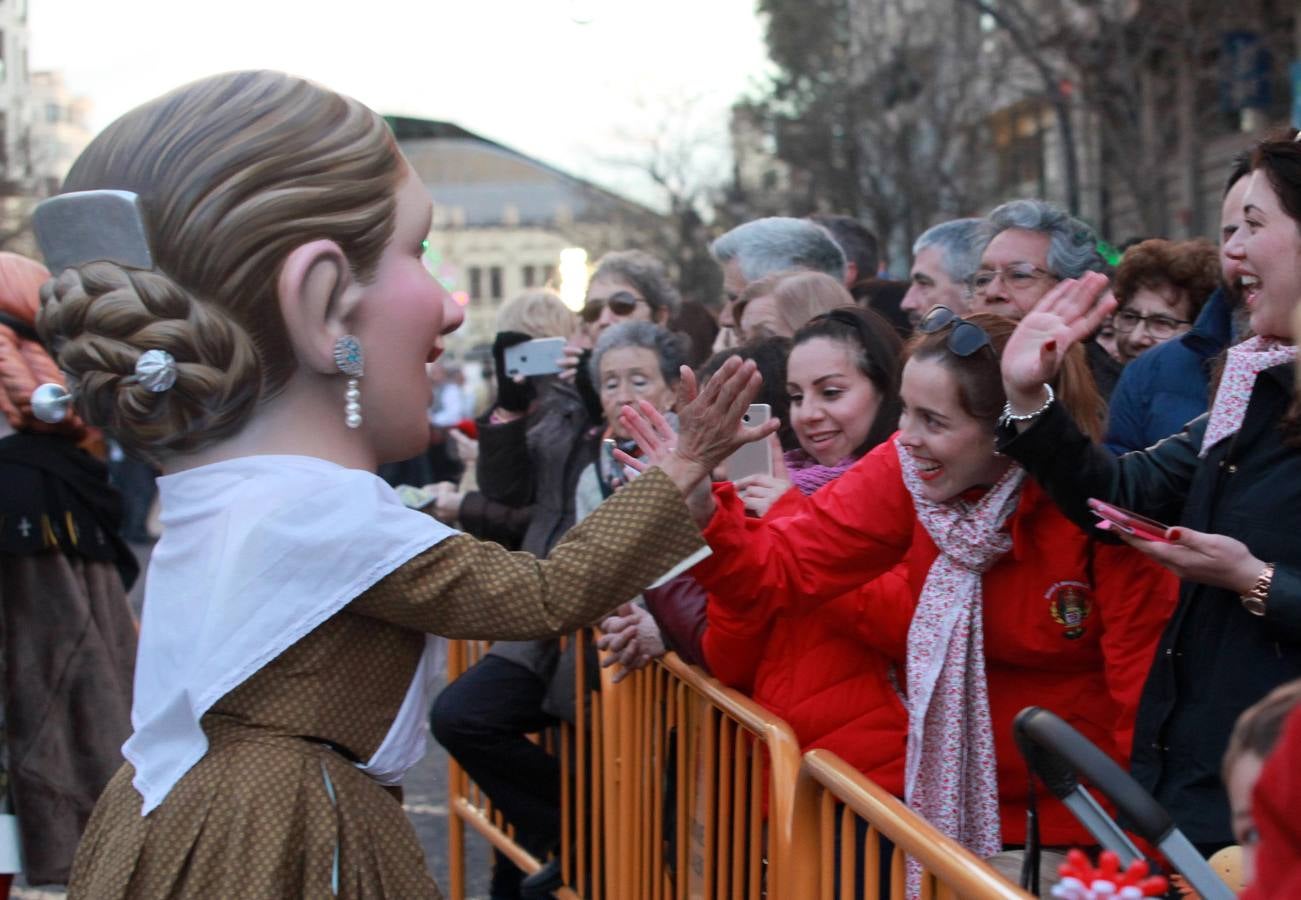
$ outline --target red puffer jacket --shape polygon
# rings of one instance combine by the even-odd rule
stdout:
[[[1014,548],[986,572],[983,579],[985,654],[998,769],[1004,843],[1024,844],[1027,772],[1011,737],[1011,720],[1024,706],[1037,705],[1053,710],[1123,764],[1127,764],[1138,697],[1160,633],[1174,607],[1178,581],[1132,548],[1097,544],[1064,517],[1035,483],[1027,481],[1008,525]],[[809,607],[834,600],[905,563],[913,597],[917,597],[939,550],[916,518],[910,494],[903,483],[893,439],[870,452],[835,482],[798,501],[798,512],[778,519],[746,520],[741,503],[728,484],[718,490],[719,509],[704,532],[715,553],[692,571],[712,593],[745,597],[779,610],[787,604]],[[900,668],[911,608],[880,602],[876,585],[859,592],[857,605],[841,600],[828,608],[842,624],[892,654]],[[1040,791],[1041,837],[1045,845],[1092,844],[1093,840],[1064,807]]]
[[[723,683],[742,691],[791,725],[803,750],[830,749],[896,796],[902,796],[907,713],[891,678],[892,660],[876,646],[876,637],[842,625],[843,620],[854,618],[865,599],[856,591],[818,607],[757,602],[736,591],[709,595],[703,649],[707,666]],[[894,619],[908,621],[914,603],[904,567],[872,582],[871,605],[894,605]],[[777,500],[764,518],[778,519],[800,509],[802,495],[794,488]],[[904,680],[899,666],[897,682]]]

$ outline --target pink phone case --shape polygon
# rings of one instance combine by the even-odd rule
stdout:
[[[1167,525],[1122,508],[1096,499],[1089,499],[1090,510],[1095,515],[1128,534],[1147,540],[1163,543],[1172,543],[1166,536]]]

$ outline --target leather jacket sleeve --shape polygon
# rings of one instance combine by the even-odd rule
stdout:
[[[1301,643],[1301,568],[1281,563],[1277,564],[1267,599],[1265,619],[1280,638],[1297,643]]]
[[[1112,542],[1117,541],[1094,528],[1096,518],[1086,505],[1089,498],[1097,498],[1169,524],[1178,521],[1194,474],[1200,462],[1198,456],[1208,416],[1203,415],[1189,423],[1184,430],[1147,449],[1116,456],[1093,442],[1078,428],[1066,410],[1056,403],[1019,435],[1011,425],[997,429],[998,451],[1016,460],[1042,485],[1065,515],[1092,536]]]

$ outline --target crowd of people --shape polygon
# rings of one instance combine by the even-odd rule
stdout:
[[[770,217],[742,223],[711,243],[725,296],[682,298],[665,263],[634,247],[600,257],[577,315],[548,289],[533,289],[502,305],[492,349],[492,392],[481,411],[439,357],[463,313],[421,263],[432,204],[381,118],[357,102],[288,75],[245,71],[198,81],[128,113],[94,140],[34,222],[50,270],[0,257],[0,407],[12,433],[0,438],[4,796],[32,882],[69,883],[72,897],[439,897],[399,801],[401,777],[424,754],[429,730],[513,824],[520,846],[549,863],[527,877],[502,853],[494,856],[492,898],[545,897],[561,885],[561,765],[528,736],[576,716],[601,664],[621,679],[671,650],[788,721],[804,749],[828,748],[1014,881],[1037,859],[1048,885],[1068,849],[1095,843],[1063,804],[1030,788],[1011,730],[1024,706],[1050,708],[1137,777],[1205,856],[1240,845],[1254,898],[1296,891],[1301,839],[1289,810],[1301,799],[1301,555],[1288,535],[1301,498],[1301,403],[1296,398],[1295,337],[1301,327],[1301,141],[1279,134],[1248,148],[1227,178],[1219,241],[1136,240],[1113,267],[1090,226],[1043,199],[1010,199],[985,215],[935,223],[914,242],[908,282],[886,280],[875,236],[850,216]],[[138,635],[123,593],[136,575],[104,464],[104,440],[159,472],[158,527]],[[439,637],[492,639],[492,650],[435,696]],[[558,337],[566,348],[551,373],[512,375],[512,348]],[[1099,514],[1099,500],[1157,521],[1148,531]],[[560,639],[594,625],[593,644]],[[590,684],[575,686],[581,645]]]

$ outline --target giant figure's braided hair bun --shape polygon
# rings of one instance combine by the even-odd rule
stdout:
[[[360,103],[303,80],[275,72],[234,72],[201,80],[141,106],[114,122],[86,148],[69,173],[63,191],[122,189],[138,194],[155,266],[148,272],[93,260],[58,273],[43,290],[39,330],[72,382],[79,412],[142,456],[156,458],[193,450],[239,431],[257,405],[282,390],[297,367],[276,293],[280,267],[292,249],[320,238],[338,243],[359,279],[369,279],[393,230],[396,189],[405,172],[393,136],[382,119]],[[139,355],[150,349],[167,350],[178,363],[179,378],[173,388],[157,394],[130,379]]]
[[[116,435],[126,449],[146,458],[158,458],[172,452],[188,452],[205,442],[232,434],[245,420],[258,399],[262,373],[253,343],[244,329],[206,303],[195,299],[164,274],[126,269],[108,262],[93,262],[64,272],[43,287],[41,329],[56,348],[61,367],[71,376],[80,414]],[[167,350],[177,361],[178,379],[168,391],[158,393],[134,381],[135,365],[144,348]]]

